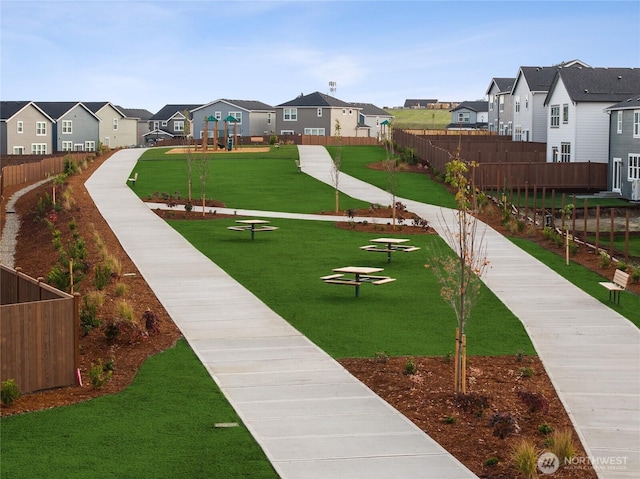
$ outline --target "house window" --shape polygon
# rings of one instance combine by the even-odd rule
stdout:
[[[569,143],[563,143],[565,142],[561,143],[560,156],[560,161],[564,163],[568,163],[571,162],[571,144]]]
[[[469,123],[470,119],[470,113],[468,112],[459,112],[458,115],[458,123]]]
[[[325,136],[325,128],[305,128],[304,130],[304,134],[306,135],[319,136]]]
[[[154,121],[153,124],[153,128],[154,130],[158,130],[159,128],[159,123],[158,121]]]
[[[511,121],[510,120],[507,124],[507,128],[506,135],[512,135],[513,131],[513,126]]]
[[[62,122],[62,126],[61,133],[64,134],[72,134],[72,120],[63,120]]]
[[[499,112],[504,112],[504,102],[505,100],[504,95],[501,95],[499,99]]]
[[[72,151],[73,149],[73,142],[71,141],[63,141],[62,144],[62,151]]]
[[[13,149],[13,154],[16,155],[23,155],[24,153],[24,147],[22,146],[14,146]]]
[[[489,107],[489,111],[493,111],[494,109],[494,95],[489,95],[489,99],[488,103]]]
[[[563,104],[563,124],[567,124],[569,120],[569,108],[568,104]]]
[[[515,96],[514,100],[515,102],[515,112],[518,113],[520,112],[520,96]]]
[[[24,132],[24,128],[23,121],[17,121],[17,132],[18,134],[22,134]]]
[[[118,120],[119,119],[115,118],[113,120],[113,130],[118,130]]]
[[[550,124],[551,128],[557,128],[559,127],[560,115],[560,109],[559,105],[552,105],[550,109]]]
[[[628,180],[636,180],[640,179],[640,154],[629,154],[628,169]]]
[[[322,117],[322,108],[317,108],[317,117]]]
[[[168,121],[162,121],[162,126],[165,127],[168,125]]]
[[[293,130],[281,130],[281,135],[294,135],[295,133],[295,131]]]
[[[46,134],[46,123],[44,122],[36,122],[36,135],[39,136],[45,136]],[[32,149],[33,151],[33,147],[32,145]]]
[[[623,132],[622,126],[623,122],[623,113],[622,111],[618,111],[617,114],[617,133],[620,134]]]
[[[558,147],[554,146],[552,148],[552,161],[557,164],[559,155]]]
[[[184,124],[185,124],[184,120],[175,120],[174,123],[174,132],[183,132],[184,130]]]
[[[529,106],[529,99],[528,95],[529,94],[525,95],[525,109],[528,110]]]
[[[342,109],[342,115],[346,115],[346,109]]]
[[[47,145],[43,143],[35,143],[31,145],[31,154],[47,154]]]
[[[640,138],[640,110],[636,110],[634,111],[633,122],[633,138]]]
[[[267,113],[267,125],[271,125],[272,123],[272,118],[271,113]]]
[[[515,131],[513,139],[515,141],[522,141],[522,127],[520,126],[516,126],[515,129]]]
[[[95,151],[95,141],[85,141],[84,148],[85,151]]]
[[[284,108],[283,111],[283,120],[286,121],[297,121],[297,108]]]
[[[229,115],[233,117],[237,120],[237,124],[241,125],[242,123],[242,112],[229,112]]]
[[[221,111],[215,111],[214,116],[217,120],[221,120],[222,116]]]
[[[352,115],[353,114],[353,110],[351,109],[349,109],[349,115]]]

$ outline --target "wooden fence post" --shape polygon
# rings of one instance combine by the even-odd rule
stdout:
[[[583,240],[586,244],[587,240],[587,235],[588,227],[587,223],[588,215],[588,200],[586,197],[584,200],[583,208],[584,222],[583,235]]]
[[[613,256],[613,251],[614,231],[614,208],[610,208],[610,239],[609,250],[609,254],[612,259]]]
[[[600,205],[596,205],[596,219],[595,244],[596,254],[599,254],[599,240],[600,220]]]

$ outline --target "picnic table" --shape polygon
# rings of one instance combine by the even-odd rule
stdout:
[[[418,247],[402,244],[409,242],[409,239],[393,238],[376,238],[369,241],[375,244],[362,246],[359,249],[372,252],[386,252],[387,254],[388,262],[391,262],[391,253],[397,251],[411,252],[421,249]]]
[[[331,284],[346,285],[355,286],[355,296],[359,298],[359,289],[361,284],[366,283],[370,283],[374,285],[380,285],[390,283],[396,279],[385,276],[378,276],[373,274],[383,272],[383,268],[351,266],[332,269],[335,274],[324,276],[320,278],[324,283]]]
[[[228,227],[229,230],[236,231],[251,231],[251,238],[253,241],[255,232],[271,231],[279,229],[277,228],[279,227],[269,226],[269,221],[256,219],[248,219],[244,220],[235,220],[240,225],[236,226],[232,226]]]

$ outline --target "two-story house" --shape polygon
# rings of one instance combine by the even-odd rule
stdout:
[[[191,110],[193,125],[193,137],[202,140],[206,126],[208,138],[224,138],[225,132],[225,119],[231,117],[235,118],[235,122],[226,122],[227,135],[235,134],[240,137],[245,136],[261,136],[275,134],[276,123],[275,119],[276,111],[274,107],[259,101],[219,99]],[[209,117],[214,119],[209,121]]]
[[[515,78],[493,78],[486,92],[488,100],[488,130],[499,135],[506,135],[511,136],[513,128],[513,98],[511,93]]]
[[[627,99],[638,93],[640,89],[640,68],[610,68],[573,67],[558,69],[551,84],[544,103],[547,113],[547,162],[586,162],[607,163],[609,156],[609,117],[606,110],[610,106]]]
[[[340,135],[346,137],[353,137],[357,136],[360,109],[352,104],[316,91],[316,92],[306,95],[301,94],[295,99],[276,106],[276,130],[279,135],[302,135],[335,136],[336,121],[340,127]]]
[[[452,115],[451,122],[447,125],[446,129],[451,130],[472,130],[477,129],[486,130],[488,126],[488,101],[463,101],[456,107],[451,110]]]
[[[48,154],[53,152],[52,137],[54,120],[36,104],[31,101],[1,101],[0,106],[0,155]]]
[[[125,114],[128,119],[136,120],[136,145],[143,145],[145,141],[143,136],[150,131],[149,124],[149,120],[153,117],[152,113],[145,109],[127,108],[117,105],[116,108],[120,111]]]
[[[46,114],[54,120],[52,135],[53,152],[80,151],[96,151],[100,140],[99,132],[100,122],[100,118],[93,113],[87,106],[80,102],[35,102]]]
[[[373,137],[379,140],[381,139],[382,128],[381,126],[383,122],[390,123],[394,117],[384,110],[370,103],[363,103],[353,102],[352,105],[359,109],[359,116],[356,136],[367,137]]]
[[[640,201],[640,93],[630,98],[610,106],[606,110],[609,116],[609,187],[611,191],[620,193],[622,197],[634,201]]]
[[[102,144],[110,148],[115,148],[130,147],[138,144],[137,137],[137,121],[127,117],[125,113],[109,102],[104,101],[102,102],[83,102],[100,120],[99,133],[99,137]]]
[[[191,112],[202,104],[167,104],[149,119],[149,127],[150,131],[143,135],[145,139],[145,144],[152,144],[168,138],[183,138],[186,125],[191,136],[193,135]]]
[[[543,143],[547,141],[547,114],[544,104],[549,88],[558,69],[576,67],[590,67],[586,63],[576,60],[551,66],[522,66],[517,73],[512,90],[513,112],[513,132],[512,137],[513,141],[539,142]]]

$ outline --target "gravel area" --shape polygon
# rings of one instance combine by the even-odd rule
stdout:
[[[8,267],[13,268],[15,251],[20,224],[20,217],[15,211],[15,206],[20,197],[33,189],[50,180],[46,179],[33,184],[18,191],[11,197],[7,203],[5,211],[5,222],[0,239],[0,263]]]

